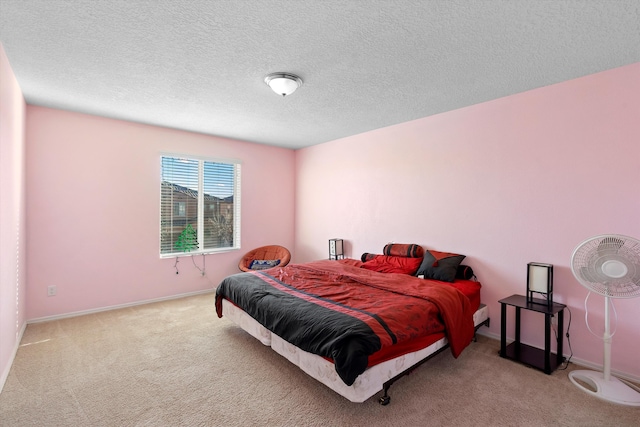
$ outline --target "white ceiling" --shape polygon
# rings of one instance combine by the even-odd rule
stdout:
[[[27,103],[290,148],[304,147],[451,110],[640,61],[640,0],[263,0],[0,0],[0,38]],[[264,75],[278,71],[296,73],[305,81],[301,89],[286,98],[278,97],[263,82]]]

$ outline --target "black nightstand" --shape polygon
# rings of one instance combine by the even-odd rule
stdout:
[[[564,362],[563,351],[563,337],[564,333],[563,324],[564,309],[566,305],[554,302],[550,307],[545,300],[534,299],[535,303],[528,302],[524,295],[513,295],[499,301],[501,305],[501,339],[500,356],[520,362],[541,370],[549,374]],[[521,308],[545,314],[545,349],[543,350],[524,344],[520,343]],[[507,306],[515,306],[515,341],[506,346]],[[557,313],[558,317],[557,355],[550,352],[551,339],[551,318]]]

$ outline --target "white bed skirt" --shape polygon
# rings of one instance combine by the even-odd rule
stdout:
[[[319,356],[300,349],[271,332],[239,308],[223,298],[223,316],[234,322],[265,345],[270,346],[275,351],[286,358],[309,375],[327,386],[350,401],[360,403],[366,400],[383,389],[384,383],[435,352],[445,346],[448,342],[446,338],[441,339],[426,348],[394,358],[371,367],[357,377],[353,385],[347,386],[340,378],[335,370],[334,364]],[[474,315],[474,325],[478,326],[488,319],[488,306],[482,305]]]

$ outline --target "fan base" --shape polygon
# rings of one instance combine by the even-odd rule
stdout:
[[[636,391],[631,387],[617,378],[612,376],[609,380],[605,380],[602,372],[586,370],[577,370],[569,373],[569,377],[573,384],[587,393],[598,398],[619,404],[633,406],[640,406],[640,392]],[[592,387],[592,390],[581,384],[576,381],[580,381]]]

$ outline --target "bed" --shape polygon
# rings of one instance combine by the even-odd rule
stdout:
[[[488,308],[480,303],[480,283],[474,280],[456,279],[448,282],[417,277],[415,267],[424,264],[425,256],[401,257],[364,254],[362,260],[325,260],[236,274],[225,278],[216,289],[216,309],[218,316],[227,318],[300,368],[306,373],[352,402],[363,402],[383,390],[379,403],[389,404],[388,389],[395,381],[419,365],[448,348],[456,358],[474,338],[476,329],[489,323]],[[408,271],[398,267],[398,258],[407,258]],[[384,266],[371,268],[376,262]]]

